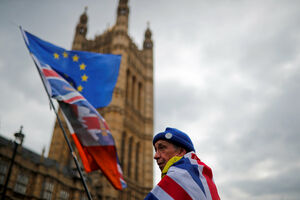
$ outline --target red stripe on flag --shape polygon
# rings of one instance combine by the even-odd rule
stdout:
[[[157,184],[167,193],[175,200],[183,200],[181,199],[188,200],[192,200],[192,199],[188,193],[176,182],[168,176],[167,175]]]
[[[54,70],[48,69],[43,68],[42,70],[45,76],[48,77],[58,77],[59,78],[60,77]]]
[[[218,194],[216,186],[213,181],[213,178],[212,171],[208,166],[203,163],[200,164],[204,165],[202,173],[204,176],[208,185],[209,189],[211,194],[212,200],[220,200],[220,198]]]
[[[86,121],[85,122],[84,124],[88,126],[87,129],[100,129],[100,125],[98,117],[84,117],[82,118]]]
[[[196,154],[192,153],[191,158],[195,160],[196,160],[199,165],[203,166],[203,168],[202,173],[205,178],[209,188],[211,194],[212,200],[220,200],[220,198],[218,194],[216,186],[213,181],[213,176],[211,168],[210,168],[198,158]]]
[[[116,150],[115,146],[86,146],[88,147],[84,147],[101,169],[103,173],[117,190],[122,190],[122,186],[120,181],[121,175],[118,170],[118,164]]]
[[[74,97],[73,97],[69,99],[64,101],[64,102],[68,103],[72,103],[73,101],[82,100],[85,98],[81,96],[76,96]]]

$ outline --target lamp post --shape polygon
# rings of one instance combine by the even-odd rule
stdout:
[[[17,151],[18,146],[21,145],[22,145],[25,135],[22,132],[23,126],[21,126],[20,129],[20,131],[15,133],[14,136],[15,136],[14,145],[13,153],[10,165],[8,171],[5,183],[3,189],[2,196],[1,200],[4,200],[5,198],[5,196],[7,188],[11,173],[13,165],[14,165],[15,158]]]

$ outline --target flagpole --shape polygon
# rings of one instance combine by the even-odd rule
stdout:
[[[84,179],[81,168],[80,168],[78,160],[76,155],[74,151],[68,138],[64,128],[62,124],[61,120],[56,110],[55,109],[53,102],[49,93],[47,89],[43,79],[42,76],[41,72],[37,64],[33,58],[36,67],[37,69],[43,84],[45,90],[47,94],[48,98],[50,102],[50,104],[53,109],[57,119],[60,127],[63,133],[65,139],[69,148],[71,154],[76,165],[78,171],[85,190],[87,194],[89,200],[92,200],[92,198],[87,186],[87,185]]]

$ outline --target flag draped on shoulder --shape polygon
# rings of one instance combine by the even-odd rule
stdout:
[[[29,48],[31,53],[35,55],[37,59],[50,66],[64,78],[92,104],[96,108],[108,106],[107,105],[111,102],[113,90],[117,81],[121,59],[121,55],[103,54],[80,51],[69,51],[45,41],[27,32],[25,32],[27,38],[26,40],[30,42]]]
[[[53,63],[49,63],[47,59],[44,59],[44,51],[36,48],[37,43],[36,42],[37,38],[25,31],[21,30],[26,44],[41,76],[47,90],[51,97],[57,100],[65,118],[72,137],[80,155],[84,167],[87,173],[89,172],[100,169],[116,189],[120,190],[126,187],[126,183],[124,180],[122,171],[119,162],[114,140],[107,124],[104,119],[90,103],[67,81],[61,75],[62,71],[55,69],[58,67]],[[82,55],[80,51],[75,55]],[[98,77],[98,79],[105,78],[103,77]],[[46,44],[52,46],[49,42]],[[90,56],[96,56],[94,53]],[[53,54],[51,52],[47,54]],[[68,55],[71,55],[69,51]],[[89,54],[86,51],[85,54]]]
[[[214,184],[212,172],[210,168],[202,162],[199,159],[194,152],[189,152],[183,157],[178,161],[173,164],[169,169],[167,173],[152,191],[146,196],[145,200],[220,200],[215,184]]]

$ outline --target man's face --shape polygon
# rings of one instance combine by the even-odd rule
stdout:
[[[176,148],[173,144],[168,142],[164,140],[159,140],[154,144],[155,152],[154,159],[155,159],[161,171],[162,171],[164,167],[169,160],[170,159],[175,156],[181,156],[185,155],[181,153],[181,148]]]

